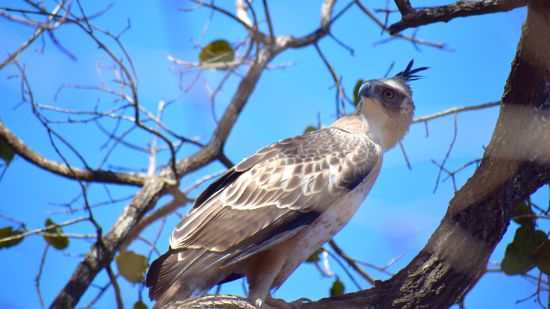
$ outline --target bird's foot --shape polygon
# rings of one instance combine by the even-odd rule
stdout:
[[[254,303],[254,306],[258,309],[260,309],[262,307],[263,303],[262,299],[256,299]]]

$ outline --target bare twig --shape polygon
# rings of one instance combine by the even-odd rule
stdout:
[[[457,132],[457,114],[455,114],[453,131],[453,136],[450,144],[444,158],[439,166],[439,170],[438,175],[436,181],[435,187],[433,191],[434,194],[436,192],[440,181],[441,175],[445,166],[446,161],[447,161],[454,146],[455,140],[456,142]],[[457,184],[454,184],[454,176],[453,178],[453,182],[455,191],[457,190],[456,185]]]
[[[98,288],[99,290],[99,291],[95,297],[87,304],[82,308],[86,309],[93,308],[93,307],[95,304],[103,295],[111,285],[111,281],[108,281],[104,286],[100,287],[96,285],[91,285]]]
[[[46,230],[48,230],[52,228],[53,227],[61,227],[71,225],[80,222],[89,220],[89,217],[81,217],[79,218],[70,220],[43,228],[34,230],[27,231],[23,233],[3,238],[0,238],[0,241],[5,242],[9,242],[9,241],[21,239],[30,235],[37,234],[45,234],[48,236],[67,236],[67,234],[63,233],[62,234],[54,233],[47,233]]]
[[[335,240],[331,240],[330,239],[329,244],[336,254],[341,257],[358,273],[371,284],[374,285],[376,280],[367,273],[360,267],[357,264],[355,260],[347,255],[334,241]]]
[[[123,309],[124,307],[123,303],[120,289],[119,285],[117,281],[117,278],[112,269],[109,263],[105,267],[105,269],[107,273],[114,290],[115,298],[117,306],[118,309]]]
[[[228,11],[222,8],[211,3],[207,3],[200,0],[193,0],[191,1],[205,7],[210,8],[234,20],[243,26],[250,34],[253,39],[261,42],[268,43],[268,37],[257,28],[248,18],[242,1],[236,1],[237,9],[237,16]]]
[[[37,28],[30,38],[25,41],[18,49],[10,54],[7,59],[6,59],[0,63],[0,70],[4,68],[8,64],[12,62],[15,59],[27,48],[47,29],[46,25],[47,25],[55,18],[57,13],[64,7],[66,1],[61,1],[50,13],[46,22],[39,24]],[[1,11],[4,15],[7,14],[4,10]],[[69,12],[69,10],[66,11]]]
[[[411,164],[405,149],[402,141],[399,142],[400,149],[403,155],[407,166],[410,171],[412,168]]]
[[[397,33],[391,33],[385,24],[374,14],[358,0],[354,0],[357,6],[372,20],[381,28],[383,32],[387,32],[392,36],[389,39],[378,42],[378,44],[386,42],[394,38],[398,38],[403,39],[409,41],[414,44],[420,44],[441,49],[447,49],[447,45],[442,43],[437,43],[425,40],[419,39],[414,36],[409,36]]]
[[[358,290],[361,290],[362,289],[360,284],[357,281],[354,275],[353,275],[339,258],[339,255],[336,254],[330,251],[328,251],[329,254],[336,262],[346,274],[348,277],[354,284]]]
[[[40,282],[44,266],[47,253],[48,252],[49,244],[46,243],[40,262],[38,272],[35,278],[35,288],[36,288],[41,308],[45,308],[45,304],[43,298],[40,286]]]
[[[262,0],[263,5],[265,13],[266,19],[268,26],[271,42],[274,42],[275,40],[275,36],[271,19],[271,15],[270,15],[268,7],[267,0]]]
[[[344,115],[346,114],[345,107],[345,99],[346,95],[341,84],[341,81],[334,69],[330,63],[322,52],[317,43],[314,44],[314,46],[318,54],[329,71],[334,81],[336,86],[339,99],[336,105],[336,114],[339,118],[342,114],[340,110],[340,103]]]
[[[426,122],[434,119],[443,117],[445,116],[463,112],[477,110],[498,106],[500,104],[499,100],[494,102],[490,102],[476,105],[460,107],[457,107],[446,110],[430,115],[419,117],[414,119],[412,123],[417,123]]]

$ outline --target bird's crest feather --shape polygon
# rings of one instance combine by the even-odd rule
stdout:
[[[403,80],[406,81],[411,81],[416,80],[422,78],[422,76],[416,75],[415,74],[421,71],[427,70],[430,67],[423,67],[412,69],[415,60],[411,60],[403,71],[400,72],[395,75],[394,78],[398,78]]]

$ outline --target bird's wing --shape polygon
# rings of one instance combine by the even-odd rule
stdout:
[[[198,249],[218,253],[225,266],[267,249],[287,239],[320,216],[337,198],[350,191],[366,179],[372,169],[380,163],[381,153],[377,146],[364,135],[353,134],[337,128],[326,128],[296,137],[283,140],[264,148],[231,169],[205,190],[197,199],[193,208],[174,229],[170,241],[171,250]],[[200,256],[193,263],[200,263]]]

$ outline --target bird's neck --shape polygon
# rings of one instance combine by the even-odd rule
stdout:
[[[388,119],[387,114],[383,114],[375,115],[367,115],[359,114],[342,117],[332,124],[332,127],[339,128],[357,134],[366,134],[370,139],[381,147],[385,151],[386,151],[394,147],[404,136],[408,130],[411,122],[404,114],[402,119]]]

